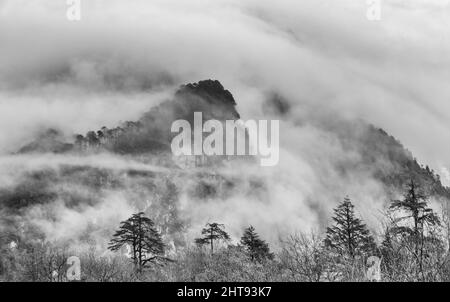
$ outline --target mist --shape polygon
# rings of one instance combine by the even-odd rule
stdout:
[[[280,157],[278,166],[268,169],[253,167],[232,167],[243,183],[233,194],[201,203],[189,197],[189,182],[180,181],[180,216],[191,223],[186,237],[192,238],[206,222],[216,220],[226,224],[235,239],[244,227],[252,223],[272,244],[279,234],[302,230],[307,231],[323,228],[330,210],[348,194],[354,201],[360,214],[374,229],[379,222],[377,215],[387,200],[386,192],[368,171],[357,171],[343,179],[336,170],[336,162],[359,160],[359,154],[345,149],[334,136],[317,124],[332,126],[333,122],[363,120],[382,128],[400,140],[419,160],[439,172],[445,184],[450,185],[450,102],[450,88],[446,81],[450,77],[449,1],[383,1],[381,20],[375,23],[366,19],[366,1],[268,0],[226,1],[184,0],[120,1],[82,1],[82,20],[70,23],[66,17],[67,4],[63,1],[0,0],[0,150],[2,157],[1,180],[11,186],[21,177],[8,175],[22,165],[25,172],[38,162],[55,163],[52,170],[65,163],[74,164],[81,160],[84,165],[96,166],[107,161],[113,163],[108,169],[118,169],[116,164],[131,165],[129,161],[107,154],[97,155],[90,161],[69,156],[36,155],[13,160],[10,155],[33,138],[38,130],[50,127],[60,129],[69,141],[74,134],[117,125],[122,121],[138,119],[144,112],[168,98],[179,85],[205,79],[217,79],[235,96],[238,111],[244,120],[280,118]],[[127,188],[124,192],[105,192],[100,203],[91,207],[69,211],[57,201],[52,205],[59,221],[49,225],[40,207],[31,209],[26,218],[41,228],[52,239],[71,237],[75,233],[64,233],[64,226],[80,235],[86,228],[87,222],[102,215],[104,228],[109,230],[128,214],[146,206],[130,203]],[[272,93],[280,94],[288,101],[289,111],[281,116],[267,112],[265,102]],[[247,186],[256,174],[267,184],[264,199]],[[122,215],[117,215],[111,210],[116,208]]]

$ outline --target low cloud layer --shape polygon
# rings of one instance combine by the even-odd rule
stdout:
[[[35,124],[54,123],[60,118],[68,121],[75,132],[136,116],[151,99],[145,92],[157,87],[171,86],[206,78],[217,78],[235,94],[243,117],[255,115],[254,104],[262,101],[253,92],[271,89],[279,91],[304,110],[332,112],[339,115],[362,118],[382,127],[402,141],[423,162],[428,163],[438,170],[450,166],[448,155],[450,148],[450,89],[447,84],[450,67],[448,32],[450,28],[448,1],[382,1],[381,22],[371,22],[366,19],[367,4],[363,1],[294,1],[290,0],[272,1],[136,1],[126,4],[121,1],[82,1],[82,21],[70,23],[66,17],[66,3],[50,1],[1,0],[0,5],[0,88],[1,124],[0,140],[4,150],[10,141],[18,143],[10,133],[23,136],[20,131],[29,131]]]
[[[15,151],[31,139],[38,130],[48,127],[61,128],[67,136],[106,126],[113,127],[121,121],[136,119],[149,108],[167,98],[178,85],[209,78],[218,79],[235,96],[242,119],[269,118],[263,106],[268,94],[276,92],[288,101],[290,110],[281,123],[280,163],[269,176],[271,202],[257,208],[261,223],[258,227],[264,229],[265,213],[271,213],[273,222],[289,221],[292,230],[300,225],[316,228],[321,214],[336,204],[327,200],[348,194],[368,206],[362,210],[364,215],[381,207],[384,191],[369,177],[370,171],[358,173],[338,182],[331,166],[335,161],[358,155],[346,153],[334,138],[309,125],[337,120],[364,120],[384,129],[399,139],[423,164],[428,164],[439,173],[446,184],[450,186],[450,101],[450,87],[447,83],[450,77],[449,0],[417,1],[386,0],[382,2],[381,21],[368,22],[366,1],[227,0],[223,1],[189,0],[116,1],[82,0],[82,19],[78,22],[67,21],[65,1],[0,0],[0,151],[4,154]],[[198,225],[224,212],[227,208],[242,205],[243,198],[233,198],[217,206],[200,205],[191,209],[189,215],[198,216]],[[246,219],[253,214],[243,212],[223,217],[224,222],[247,223]],[[329,192],[317,194],[333,184]],[[64,158],[70,163],[74,158]]]

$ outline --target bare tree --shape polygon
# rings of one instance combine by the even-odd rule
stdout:
[[[302,234],[296,234],[288,237],[288,238],[281,241],[281,246],[282,248],[279,256],[282,266],[289,272],[292,281],[303,281],[316,282],[321,281],[324,276],[326,279],[327,261],[328,261],[326,252],[323,248],[322,243],[323,242],[319,236],[312,234],[309,236]]]

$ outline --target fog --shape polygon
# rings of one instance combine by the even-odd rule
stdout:
[[[345,151],[336,139],[313,125],[338,120],[364,120],[384,129],[397,138],[423,163],[429,165],[441,174],[443,182],[450,186],[450,87],[447,83],[450,75],[450,36],[449,1],[382,1],[381,21],[368,21],[366,1],[269,0],[223,1],[190,0],[112,1],[81,0],[81,21],[67,21],[65,1],[0,0],[0,150],[4,155],[1,180],[14,182],[5,175],[15,167],[9,155],[33,138],[40,129],[51,127],[60,128],[67,137],[105,126],[113,127],[122,121],[137,119],[141,114],[168,97],[178,85],[205,79],[217,79],[235,96],[242,119],[277,118],[264,111],[263,105],[268,93],[277,92],[289,101],[290,111],[280,122],[280,164],[272,169],[242,168],[241,175],[252,173],[264,176],[269,185],[266,200],[247,196],[248,188],[242,188],[241,193],[213,202],[197,204],[181,191],[180,206],[185,217],[192,221],[192,234],[208,221],[218,220],[229,225],[234,237],[250,222],[274,243],[278,234],[299,229],[310,230],[323,226],[324,216],[339,200],[348,195],[355,200],[361,214],[372,226],[377,224],[376,216],[386,199],[384,190],[371,176],[370,171],[357,171],[343,180],[333,168],[337,160],[356,159],[360,155]],[[73,231],[75,222],[104,212],[100,204],[82,215],[70,215],[56,203],[61,218]],[[71,236],[62,232],[60,224],[50,226],[38,223],[52,238]],[[126,197],[113,193],[118,208],[127,206]],[[72,157],[54,157],[45,161],[75,163]],[[40,158],[21,159],[20,165],[31,166]],[[43,218],[34,208],[30,219]],[[131,207],[121,211],[125,215],[136,209]],[[88,165],[102,160],[102,155]]]

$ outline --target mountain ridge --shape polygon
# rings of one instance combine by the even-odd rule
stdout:
[[[96,131],[90,131],[84,135],[77,135],[72,143],[60,141],[58,131],[50,129],[35,140],[20,149],[17,153],[59,153],[76,152],[81,153],[106,151],[124,155],[129,154],[147,154],[158,155],[170,153],[170,143],[172,135],[169,130],[173,120],[184,119],[193,124],[193,112],[199,111],[203,113],[204,119],[237,120],[240,116],[236,109],[237,104],[231,92],[225,89],[218,80],[206,80],[196,83],[191,83],[181,86],[174,94],[173,98],[165,101],[143,114],[138,121],[128,121],[117,127],[110,129],[103,127]],[[419,182],[430,195],[450,200],[450,188],[443,186],[438,175],[427,166],[420,165],[409,150],[404,147],[399,141],[384,130],[373,125],[362,122],[356,125],[348,124],[343,126],[341,131],[331,130],[339,139],[344,148],[355,151],[360,154],[361,160],[354,162],[344,162],[336,168],[343,174],[352,172],[351,167],[374,170],[374,177],[383,183],[392,194],[396,191],[401,191],[403,185],[407,183],[411,178]],[[363,129],[362,134],[358,133],[351,135],[352,129],[357,126]],[[283,99],[283,113],[289,110],[288,104]],[[173,164],[170,159],[165,159],[164,164]]]

